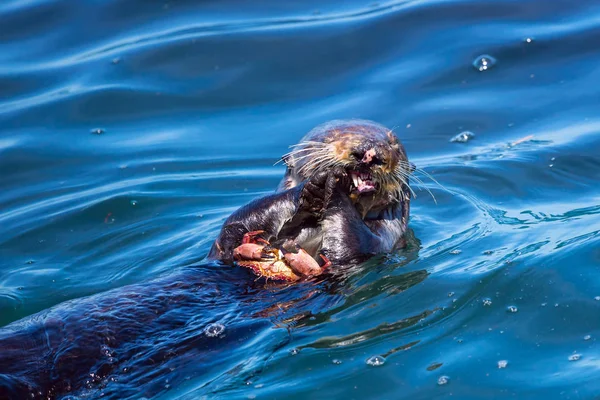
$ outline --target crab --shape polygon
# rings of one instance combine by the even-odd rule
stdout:
[[[309,277],[321,274],[325,268],[329,267],[332,263],[322,254],[318,254],[324,263],[322,266],[308,253],[297,245],[293,243],[287,243],[280,248],[272,247],[268,241],[258,236],[265,232],[261,230],[248,232],[244,235],[242,240],[242,244],[235,248],[233,252],[233,256],[237,265],[251,269],[256,275],[270,279],[288,281],[295,281],[299,280],[303,277]],[[292,246],[294,251],[287,250]]]

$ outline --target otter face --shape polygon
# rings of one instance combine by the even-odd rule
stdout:
[[[393,202],[407,200],[408,192],[408,179],[413,167],[408,161],[404,148],[392,131],[374,122],[362,120],[350,120],[346,121],[333,121],[316,127],[303,138],[298,144],[293,146],[294,150],[284,156],[284,160],[288,167],[288,180],[287,187],[295,186],[317,172],[342,166],[354,183],[350,194],[354,201],[362,204],[364,209],[383,208]]]

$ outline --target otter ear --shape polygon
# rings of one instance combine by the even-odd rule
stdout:
[[[387,132],[387,136],[389,141],[392,146],[396,146],[398,145],[399,141],[397,137],[393,132],[394,131],[390,130]]]

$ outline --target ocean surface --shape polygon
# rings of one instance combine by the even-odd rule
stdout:
[[[67,392],[53,394],[58,398],[257,399],[497,399],[600,399],[600,2],[588,0],[265,1],[3,0],[0,5],[0,322],[0,337],[6,338],[44,318],[93,325],[93,306],[108,302],[119,326],[119,297],[131,290],[153,296],[152,285],[194,276],[183,295],[198,301],[170,308],[159,330],[153,321],[136,328],[125,353],[122,345],[110,350],[111,366],[98,371],[95,365],[75,372],[95,377]],[[249,272],[202,262],[227,215],[250,200],[273,192],[285,169],[274,163],[313,126],[338,118],[368,118],[395,129],[411,160],[440,184],[422,174],[412,183],[418,197],[412,201],[409,248],[373,259],[339,279],[287,285],[257,281]],[[142,298],[130,311],[142,315],[150,305]],[[450,140],[465,130],[475,134],[465,143]],[[152,300],[168,301],[168,291]]]

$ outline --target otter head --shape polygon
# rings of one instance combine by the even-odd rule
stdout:
[[[375,122],[363,120],[338,120],[319,125],[308,133],[298,144],[293,146],[294,150],[284,156],[283,160],[288,165],[288,170],[280,188],[285,189],[292,187],[304,181],[317,172],[341,167],[345,169],[352,182],[350,197],[364,217],[369,212],[382,210],[395,203],[409,200],[408,178],[414,167],[409,163],[403,146],[392,131]]]

